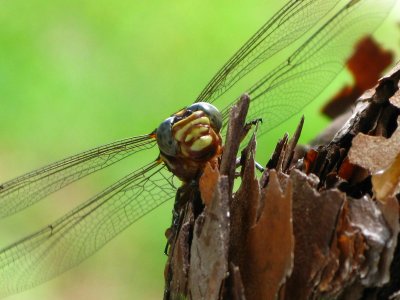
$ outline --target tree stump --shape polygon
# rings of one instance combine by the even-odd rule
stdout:
[[[260,178],[255,168],[256,134],[252,135],[244,150],[239,154],[240,142],[248,129],[244,123],[250,97],[245,95],[232,110],[222,158],[208,163],[199,181],[179,189],[177,197],[181,203],[175,233],[171,241],[165,273],[166,285],[164,299],[395,299],[400,289],[400,248],[396,246],[399,229],[400,169],[400,94],[399,89],[400,63],[372,89],[359,98],[349,117],[338,128],[338,122],[318,139],[319,145],[311,148],[297,146],[303,119],[291,139],[286,134],[280,141]],[[236,156],[241,156],[239,169],[236,163]]]

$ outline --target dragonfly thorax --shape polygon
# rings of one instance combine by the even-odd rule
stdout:
[[[197,177],[201,172],[206,162],[220,155],[222,151],[222,142],[220,132],[222,125],[222,117],[219,111],[212,105],[208,103],[200,102],[192,105],[178,112],[161,123],[156,132],[157,142],[160,149],[160,157],[166,164],[169,170],[182,180],[188,181]]]

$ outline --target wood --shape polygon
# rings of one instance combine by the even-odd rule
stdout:
[[[221,162],[213,161],[206,166],[196,192],[186,193],[185,204],[180,213],[180,224],[175,237],[172,241],[166,271],[166,299],[388,299],[400,292],[400,248],[396,246],[399,232],[400,168],[400,117],[400,94],[399,90],[400,70],[399,64],[372,89],[359,98],[352,113],[342,127],[337,129],[334,136],[330,133],[310,150],[297,145],[304,119],[302,119],[292,139],[285,135],[279,142],[262,176],[257,176],[255,165],[256,138],[254,134],[242,153],[240,178],[236,178],[238,173],[235,167],[239,149],[240,136],[246,131],[244,122],[249,102],[248,96],[244,96],[232,110],[228,133]],[[235,181],[241,182],[235,193],[233,188]]]

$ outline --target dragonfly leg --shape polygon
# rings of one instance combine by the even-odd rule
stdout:
[[[178,188],[175,199],[174,207],[172,211],[172,223],[171,227],[166,230],[167,244],[163,252],[167,255],[173,246],[178,233],[183,221],[182,216],[184,215],[183,210],[188,201],[192,201],[193,212],[196,216],[201,213],[204,207],[203,206],[201,199],[197,181],[193,180],[194,181],[189,182]]]
[[[255,165],[256,169],[260,171],[262,174],[265,170],[265,169],[261,164],[256,161],[255,160]]]
[[[241,142],[245,139],[248,133],[254,125],[255,126],[255,131],[257,131],[259,124],[263,122],[262,118],[257,118],[246,123],[244,127],[244,133],[242,137],[241,138]],[[255,162],[256,168],[258,170],[261,172],[264,172],[264,167],[262,167],[262,165],[257,162]],[[236,160],[236,168],[237,168],[242,165],[242,157],[238,157]],[[236,172],[235,177],[239,177],[241,173],[237,172]]]
[[[262,173],[266,170],[265,169],[261,164],[256,161],[255,162],[255,166],[258,171]],[[242,164],[242,159],[243,158],[239,157],[237,158],[236,159],[236,168],[240,167]],[[238,172],[234,175],[237,177],[241,176],[240,175],[240,172]]]
[[[181,207],[180,194],[180,189],[182,188],[179,188],[176,195],[175,200],[174,206],[172,212],[172,221],[171,225],[172,226],[167,229],[165,234],[167,238],[167,242],[164,249],[164,254],[168,256],[169,250],[171,245],[172,245],[181,222],[180,214],[179,212]]]
[[[166,230],[165,236],[167,237],[167,241],[164,250],[164,254],[168,256],[169,250],[172,243],[176,235],[177,229],[179,228],[180,220],[180,216],[174,205],[174,207],[172,211],[172,223],[171,227]]]
[[[242,136],[241,143],[244,140],[248,133],[254,125],[255,127],[255,131],[259,130],[258,129],[259,124],[263,122],[262,118],[256,118],[258,119],[254,119],[248,122],[244,125],[244,131],[243,138]]]

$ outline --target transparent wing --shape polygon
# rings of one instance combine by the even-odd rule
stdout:
[[[10,246],[0,251],[0,297],[21,291],[39,284],[73,267],[91,255],[119,233],[140,218],[166,201],[174,197],[176,190],[172,182],[172,174],[162,165],[154,162],[132,173],[81,205],[54,223]]]
[[[0,251],[0,297],[17,292],[41,283],[74,266],[92,254],[120,232],[141,217],[167,200],[173,198],[176,191],[171,180],[171,175],[165,167],[155,162],[132,173],[81,205],[57,221],[34,234]],[[351,53],[353,44],[362,36],[372,31],[383,19],[394,0],[349,0],[348,4],[344,7],[296,51],[285,62],[265,76],[248,90],[252,99],[248,118],[264,117],[265,122],[260,129],[261,133],[269,130],[299,111],[325,88],[341,69],[346,57]],[[316,0],[292,0],[267,23],[225,66],[214,78],[197,99],[199,101],[213,101],[228,90],[237,82],[257,66],[301,36],[336,5],[340,1]],[[150,135],[130,139],[97,148],[48,166],[8,182],[0,186],[0,215],[5,216],[27,207],[49,194],[84,176],[101,169],[133,153],[153,147],[156,143]],[[222,112],[226,118],[228,108]]]
[[[31,172],[4,183],[0,185],[0,218],[11,215],[35,203],[50,194],[83,177],[113,164],[135,153],[155,146],[155,139],[148,135],[144,135],[126,139],[95,148],[67,158]]]
[[[204,101],[211,102],[218,98],[226,92],[241,79],[250,72],[275,54],[295,41],[303,35],[337,5],[340,0],[290,0],[287,4],[259,29],[253,37],[249,39],[212,79],[200,94],[195,102]]]
[[[388,14],[395,0],[354,0],[348,2],[313,35],[284,62],[265,76],[258,82],[245,92],[250,93],[251,103],[247,119],[263,118],[264,122],[257,131],[261,135],[270,130],[297,113],[320,94],[326,87],[338,74],[342,70],[344,63],[351,53],[356,42],[366,35],[374,31]],[[230,106],[227,106],[222,112],[224,119],[228,116]]]

